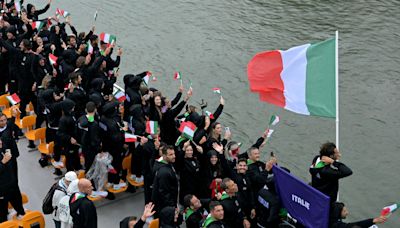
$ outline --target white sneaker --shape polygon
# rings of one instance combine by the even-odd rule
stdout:
[[[97,192],[98,196],[105,198],[106,196],[107,198],[108,192],[106,191],[99,191]]]
[[[98,191],[92,191],[92,194],[90,196],[94,198],[98,197],[99,195]]]
[[[57,163],[57,161],[53,161],[52,164],[54,167],[58,167],[63,168],[64,167],[64,163],[62,161],[58,161]]]
[[[16,216],[17,220],[22,220],[22,219],[24,215],[18,215]]]
[[[130,179],[135,180],[136,180],[137,176],[136,178],[136,175],[132,174],[130,175]]]
[[[117,185],[121,188],[123,188],[127,186],[128,185],[124,182],[120,183]]]
[[[117,191],[118,190],[120,190],[121,186],[120,188],[119,184],[114,184],[113,187],[113,189]]]
[[[136,178],[135,181],[138,183],[142,183],[144,180],[142,175],[140,178]]]

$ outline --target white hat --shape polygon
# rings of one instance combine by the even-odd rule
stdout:
[[[78,179],[77,176],[77,175],[74,171],[70,171],[66,173],[64,178],[66,181],[70,181],[70,182],[74,180]]]

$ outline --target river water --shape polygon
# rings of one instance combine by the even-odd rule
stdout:
[[[353,169],[354,175],[341,181],[340,200],[346,203],[350,211],[349,222],[378,215],[382,207],[400,200],[399,154],[400,126],[399,116],[400,104],[400,70],[400,0],[377,1],[369,0],[360,1],[268,0],[218,0],[120,1],[112,0],[80,1],[76,0],[64,1],[54,0],[50,12],[55,12],[56,6],[72,13],[72,20],[78,31],[88,31],[93,23],[94,12],[98,9],[98,17],[95,23],[97,32],[105,32],[117,35],[117,43],[124,51],[120,73],[125,74],[151,70],[159,81],[150,84],[164,91],[167,96],[174,96],[180,83],[172,79],[174,71],[180,70],[186,87],[191,80],[195,94],[190,102],[195,104],[203,98],[209,102],[209,110],[214,110],[220,99],[212,93],[212,87],[220,87],[227,104],[220,121],[232,129],[234,139],[243,142],[245,147],[250,146],[267,126],[270,115],[274,113],[281,116],[281,121],[264,151],[266,155],[271,149],[277,154],[280,164],[289,168],[296,175],[306,181],[310,180],[308,168],[313,157],[318,151],[320,144],[329,140],[335,141],[335,120],[298,115],[259,101],[257,95],[250,93],[246,73],[247,62],[259,51],[276,49],[284,49],[310,42],[323,40],[334,36],[335,30],[339,30],[340,104],[340,147],[343,162]],[[399,213],[395,213],[383,227],[400,227]],[[42,0],[34,0],[39,9],[46,3]]]

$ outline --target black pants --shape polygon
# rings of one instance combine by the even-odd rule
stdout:
[[[134,143],[130,143],[129,145],[129,149],[132,155],[131,162],[131,173],[137,176],[137,177],[141,177],[142,175],[143,159],[143,155],[142,150],[143,152],[143,147],[140,145],[138,145],[135,149],[135,145]]]
[[[110,151],[110,155],[111,154],[113,158],[112,163],[111,163],[115,170],[116,170],[116,174],[109,173],[109,182],[113,184],[119,184],[121,178],[120,177],[120,173],[122,169],[122,156],[121,154],[123,150],[122,149],[122,145],[120,146],[116,145],[116,148],[112,151]]]
[[[47,127],[46,130],[46,143],[54,142],[54,152],[53,157],[56,162],[60,161],[61,153],[61,148],[60,143],[58,139],[58,137],[56,137],[56,134],[57,130]]]
[[[66,148],[69,148],[64,151],[66,158],[66,165],[67,171],[76,171],[81,169],[80,159],[79,154],[79,149],[78,147],[74,145],[66,146]]]
[[[1,193],[0,194],[0,223],[6,221],[7,221],[8,207],[8,202],[10,202],[13,207],[16,211],[18,216],[19,215],[24,215],[25,213],[23,206],[21,193],[19,188],[17,185],[16,187],[7,192]]]
[[[32,92],[27,92],[25,93],[20,93],[19,97],[20,97],[21,100],[20,105],[20,110],[21,112],[20,117],[21,119],[26,116],[26,106],[31,102],[34,107],[36,107],[37,101],[37,99],[34,93]]]
[[[85,171],[87,174],[89,170],[94,161],[95,157],[97,154],[98,153],[94,151],[96,150],[88,149],[82,149],[83,155],[84,153],[85,163]]]

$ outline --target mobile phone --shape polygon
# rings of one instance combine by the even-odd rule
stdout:
[[[225,127],[225,131],[230,131],[230,128],[229,127]]]
[[[275,157],[273,150],[272,152],[271,150],[270,155],[271,157]]]

